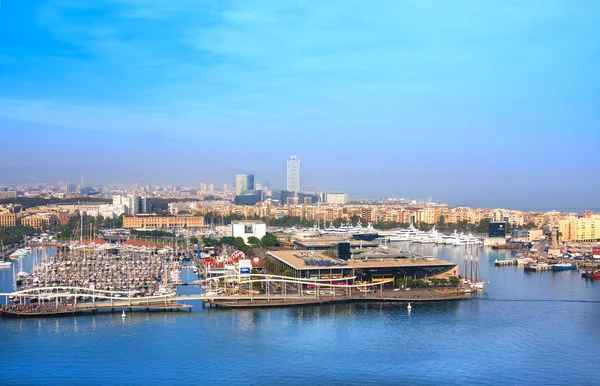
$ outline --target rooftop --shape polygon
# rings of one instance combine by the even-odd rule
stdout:
[[[335,259],[321,253],[313,251],[287,250],[282,250],[278,251],[269,251],[268,254],[286,263],[296,269],[313,269],[321,267],[325,269],[330,268],[372,268],[395,267],[432,266],[447,265],[449,268],[457,265],[454,263],[433,258],[424,258],[422,257],[413,259],[407,258],[396,258],[360,260],[359,259],[341,260]]]

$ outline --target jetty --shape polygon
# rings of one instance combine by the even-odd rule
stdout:
[[[517,265],[518,263],[517,259],[505,259],[503,260],[495,260],[494,263],[495,266],[500,266],[498,267],[506,266],[510,266]]]

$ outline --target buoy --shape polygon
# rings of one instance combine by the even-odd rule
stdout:
[[[407,309],[411,309],[412,308],[410,302],[409,302],[407,306]]]
[[[126,316],[126,314],[124,310],[123,309],[122,318],[125,318]]]

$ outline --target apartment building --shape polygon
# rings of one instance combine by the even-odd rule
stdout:
[[[590,242],[600,240],[600,219],[588,218],[577,218],[575,219],[565,219],[558,222],[561,241],[575,241]]]

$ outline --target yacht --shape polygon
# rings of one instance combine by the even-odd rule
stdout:
[[[340,236],[344,237],[349,236],[357,240],[371,241],[379,237],[379,235],[370,222],[367,227],[363,227],[360,220],[355,227],[352,223],[341,224],[338,228],[333,226],[332,222],[328,228],[319,231],[320,235]]]

